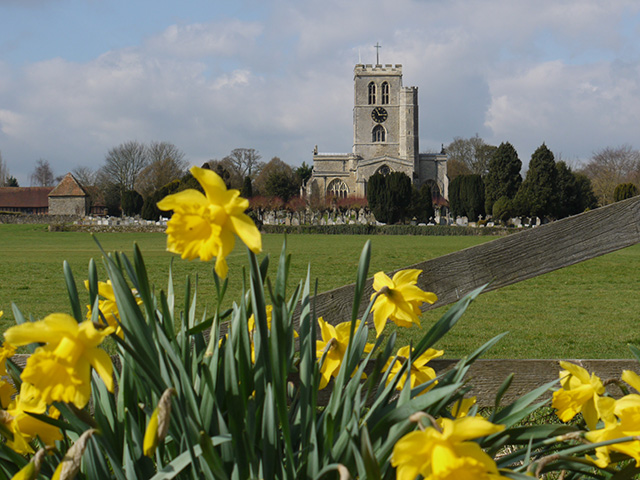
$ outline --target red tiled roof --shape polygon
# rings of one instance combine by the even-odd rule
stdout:
[[[0,211],[3,207],[14,208],[48,208],[48,196],[54,187],[0,187]]]
[[[76,196],[85,197],[89,195],[87,193],[84,189],[71,173],[67,173],[60,183],[49,193],[49,196]]]

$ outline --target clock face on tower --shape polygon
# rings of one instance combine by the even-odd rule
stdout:
[[[371,116],[375,123],[381,123],[385,121],[386,120],[388,115],[386,110],[382,107],[377,107],[372,110]]]

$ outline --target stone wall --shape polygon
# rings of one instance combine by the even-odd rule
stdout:
[[[88,197],[66,196],[51,196],[49,199],[49,215],[75,215],[82,216],[88,213],[89,201]]]
[[[0,214],[0,224],[52,224],[71,223],[80,219],[80,215],[47,215],[25,214],[19,213],[17,214]]]

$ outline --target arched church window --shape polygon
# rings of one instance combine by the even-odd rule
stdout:
[[[385,165],[380,166],[376,171],[375,173],[378,174],[385,176],[391,173],[391,170],[389,166],[385,164]]]
[[[376,86],[374,82],[370,82],[368,86],[368,103],[371,104],[375,104],[376,102]]]
[[[348,195],[348,188],[346,184],[342,180],[338,179],[334,179],[334,180],[330,182],[327,188],[327,193],[335,197],[340,198],[346,198]]]
[[[384,82],[381,86],[381,103],[384,104],[389,104],[389,87],[390,89],[388,82]]]
[[[372,133],[372,141],[375,142],[385,142],[386,134],[386,133],[383,126],[381,125],[377,125],[373,128]]]

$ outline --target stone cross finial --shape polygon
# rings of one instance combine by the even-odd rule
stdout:
[[[374,47],[375,49],[376,47],[376,65],[378,65],[380,64],[379,59],[379,49],[381,48],[381,44],[380,46],[378,41]]]

